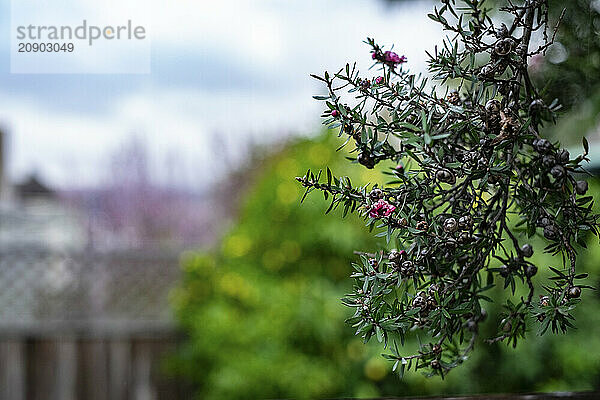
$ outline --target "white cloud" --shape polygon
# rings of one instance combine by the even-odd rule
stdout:
[[[109,111],[101,115],[80,115],[72,113],[59,114],[45,110],[43,104],[25,99],[0,98],[0,120],[11,121],[10,132],[11,149],[17,150],[12,154],[10,172],[13,177],[21,178],[33,170],[40,172],[54,185],[88,186],[103,180],[106,176],[110,153],[133,136],[140,136],[148,145],[154,160],[163,160],[167,155],[175,153],[186,166],[193,168],[196,182],[188,182],[195,187],[200,187],[218,177],[223,171],[222,149],[227,153],[231,162],[236,163],[242,159],[245,141],[264,142],[278,139],[295,127],[295,131],[308,130],[309,110],[299,111],[296,106],[303,98],[262,96],[258,95],[240,96],[233,93],[210,93],[192,89],[181,91],[162,90],[157,97],[155,92],[135,94],[116,100]],[[165,178],[164,171],[156,170],[154,175],[160,179]],[[316,107],[310,114],[317,115]],[[221,136],[215,141],[215,135]]]
[[[176,2],[129,0],[130,4],[146,7],[153,15],[151,29],[153,52],[159,57],[163,49],[177,49],[183,67],[189,58],[202,57],[208,48],[212,57],[222,57],[227,62],[235,62],[242,71],[250,71],[249,75],[272,79],[277,85],[266,87],[258,80],[242,88],[212,89],[196,85],[178,89],[168,85],[171,70],[149,75],[142,88],[123,92],[118,97],[106,98],[106,111],[83,114],[75,109],[49,110],[52,99],[38,97],[30,98],[18,92],[0,98],[0,119],[9,125],[13,139],[10,171],[16,178],[37,167],[53,183],[64,187],[75,184],[92,184],[102,179],[107,154],[133,133],[145,136],[153,153],[158,158],[175,152],[195,171],[190,180],[202,183],[214,178],[222,163],[220,154],[215,154],[215,135],[228,146],[231,157],[236,160],[243,156],[246,147],[241,145],[251,137],[258,141],[274,140],[288,132],[304,132],[318,128],[320,105],[310,97],[321,89],[308,75],[338,68],[348,61],[357,60],[365,73],[371,62],[367,46],[361,42],[369,35],[387,45],[395,44],[396,51],[407,56],[412,71],[425,70],[425,53],[440,36],[440,31],[425,15],[430,2],[412,2],[403,6],[386,8],[381,1],[358,1],[336,0],[324,2],[314,0],[290,2],[278,1],[221,1],[217,2],[182,0]],[[104,96],[102,86],[81,87],[81,101]],[[105,2],[94,2],[86,13],[99,16],[107,6]],[[114,75],[115,80],[125,82],[129,77]],[[200,74],[210,74],[216,71],[194,71]],[[43,79],[53,80],[53,75],[49,75]]]

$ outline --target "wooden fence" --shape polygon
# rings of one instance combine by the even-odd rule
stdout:
[[[189,399],[189,392],[178,382],[164,374],[164,362],[178,342],[178,335],[170,326],[153,324],[134,327],[130,326],[125,330],[120,327],[93,329],[79,327],[47,326],[32,330],[4,330],[0,335],[0,400],[116,400],[127,399],[140,400]]]
[[[26,247],[28,248],[0,248],[0,400],[128,400],[188,399],[189,394],[180,383],[166,377],[163,371],[163,361],[180,340],[173,325],[167,295],[179,278],[178,254],[171,254],[127,251],[118,253],[60,252],[51,249]]]

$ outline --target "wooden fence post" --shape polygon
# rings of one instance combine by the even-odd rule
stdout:
[[[0,400],[25,400],[26,392],[25,380],[26,374],[26,369],[25,356],[24,352],[25,348],[23,341],[16,339],[3,339],[0,343]]]
[[[130,398],[130,391],[132,379],[131,376],[131,347],[129,339],[118,339],[110,342],[109,347],[109,377],[110,389],[109,398],[112,400],[126,400]]]
[[[153,385],[151,373],[152,371],[152,344],[145,341],[141,341],[135,344],[134,360],[133,361],[133,386],[134,394],[132,398],[135,400],[157,400],[156,389]]]
[[[56,365],[57,371],[55,393],[55,398],[63,400],[76,400],[77,364],[77,344],[75,340],[66,338],[64,339],[58,339],[56,347]]]

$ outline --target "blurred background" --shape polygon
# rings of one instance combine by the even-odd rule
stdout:
[[[0,399],[136,399],[323,398],[554,391],[600,390],[600,298],[597,292],[586,291],[576,314],[578,329],[566,335],[538,337],[534,331],[517,349],[480,343],[470,359],[442,381],[411,373],[401,380],[393,374],[378,344],[364,345],[343,322],[351,313],[339,301],[351,283],[348,278],[353,250],[383,248],[358,218],[324,214],[328,204],[319,196],[311,196],[300,206],[301,189],[292,178],[327,165],[338,175],[350,175],[355,183],[386,182],[379,173],[351,166],[337,149],[341,140],[320,128],[320,105],[310,97],[323,89],[307,75],[335,69],[354,59],[367,77],[371,61],[364,39],[368,36],[406,56],[411,72],[426,72],[426,52],[442,40],[445,34],[426,15],[437,2],[404,0],[204,2],[187,1],[142,3],[152,11],[152,73],[148,75],[9,75],[8,42],[0,45]],[[569,3],[556,43],[545,56],[532,59],[529,68],[538,85],[547,87],[544,101],[559,98],[564,106],[560,122],[543,132],[579,153],[583,135],[591,142],[591,172],[600,169],[600,60],[600,0],[574,0]],[[578,261],[596,287],[600,286],[600,248],[593,238]],[[0,31],[9,36],[10,2],[0,0]],[[499,309],[489,305],[489,323],[481,336],[492,335]],[[537,250],[534,262],[542,267],[559,263]],[[564,2],[550,0],[555,22]],[[591,181],[592,195],[600,194],[600,182]]]

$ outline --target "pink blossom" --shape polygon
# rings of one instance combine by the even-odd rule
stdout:
[[[331,116],[333,117],[337,117],[339,114],[340,113],[336,110],[332,110],[331,112]]]
[[[398,54],[394,52],[389,51],[385,51],[387,52],[384,52],[384,58],[386,62],[389,62],[395,64],[401,64],[406,62],[407,58],[404,56],[398,56]]]
[[[380,84],[383,83],[384,79],[382,76],[380,76],[376,78],[375,81],[376,84]]]
[[[396,207],[390,204],[386,200],[381,199],[374,203],[369,212],[369,216],[376,219],[377,218],[386,217],[390,215],[396,208]]]

